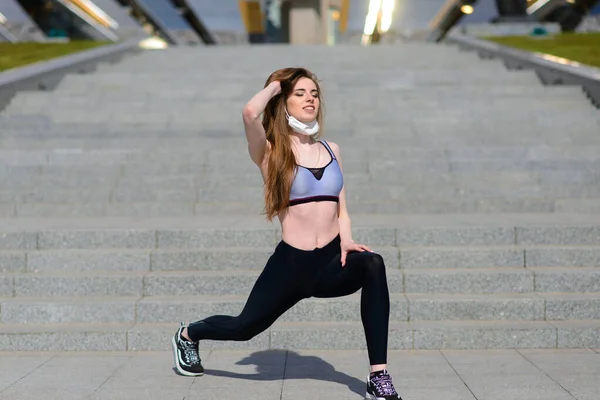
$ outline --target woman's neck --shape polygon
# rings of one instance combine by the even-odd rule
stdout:
[[[300,147],[310,145],[316,142],[316,140],[311,136],[300,134],[295,132],[291,132],[290,135],[290,139],[293,145]]]

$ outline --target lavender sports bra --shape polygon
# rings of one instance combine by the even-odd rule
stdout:
[[[326,141],[319,141],[327,150],[331,158],[330,162],[325,166],[318,168],[309,168],[298,165],[296,169],[294,180],[292,184],[290,196],[289,206],[316,201],[330,201],[339,202],[339,194],[343,186],[343,178],[341,170],[333,152]]]

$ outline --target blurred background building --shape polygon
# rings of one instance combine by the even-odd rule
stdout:
[[[248,43],[332,44],[348,42],[376,43],[386,37],[396,41],[423,38],[438,39],[451,29],[470,26],[510,33],[537,23],[553,24],[563,31],[599,29],[600,2],[595,0],[326,0],[3,0],[0,3],[0,39],[7,41],[55,41],[80,39],[118,41],[128,37],[143,34],[155,36],[167,44],[182,44],[186,45]]]

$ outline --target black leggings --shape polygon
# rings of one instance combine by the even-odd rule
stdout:
[[[326,246],[312,250],[299,250],[281,240],[257,280],[241,313],[237,316],[215,315],[190,324],[188,328],[188,336],[195,342],[203,339],[216,340],[247,341],[267,329],[284,313],[302,299],[311,297],[326,298],[338,297],[351,294],[362,288],[361,299],[361,317],[365,333],[369,357],[371,365],[386,363],[390,303],[384,261],[380,255],[372,252],[352,252],[347,255],[345,267],[341,267],[340,248],[340,239],[339,235]]]

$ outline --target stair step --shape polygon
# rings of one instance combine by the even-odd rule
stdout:
[[[26,272],[30,273],[61,272],[85,272],[134,271],[143,272],[156,271],[205,271],[225,269],[230,270],[261,270],[273,252],[274,247],[226,247],[184,248],[156,249],[88,249],[4,250],[0,250],[0,272]],[[392,242],[385,245],[370,244],[373,250],[382,255],[389,268],[417,269],[440,268],[549,267],[596,267],[600,258],[600,244],[588,245],[546,245],[527,244],[513,245],[499,244],[490,246],[482,243],[466,243],[461,246],[451,245],[442,242],[435,246],[424,241],[416,245],[402,244],[395,246]],[[398,236],[397,241],[412,241],[414,238]]]
[[[41,150],[0,149],[0,166],[2,175],[13,180],[7,183],[24,186],[54,182],[62,188],[76,188],[80,185],[100,184],[105,185],[130,184],[139,178],[138,185],[158,184],[162,187],[169,185],[176,188],[216,186],[225,187],[236,182],[259,190],[262,183],[259,171],[244,151],[228,155],[230,161],[212,159],[225,156],[224,152],[215,151],[194,157],[183,150],[172,151],[168,153],[133,151],[126,152],[115,149],[90,150],[73,148],[61,151]],[[585,151],[576,146],[567,146],[560,154],[556,148],[550,147],[545,151],[532,146],[497,146],[497,151],[485,155],[475,153],[484,150],[475,146],[470,150],[464,147],[425,150],[414,146],[412,155],[403,152],[374,154],[368,147],[361,153],[350,151],[344,154],[345,181],[350,184],[401,184],[413,177],[412,172],[431,179],[444,178],[449,181],[487,176],[516,183],[515,179],[522,178],[526,182],[535,183],[546,177],[545,182],[551,182],[552,174],[557,174],[565,184],[564,174],[582,175],[591,179],[598,178],[598,169],[600,165],[599,146],[591,146]],[[24,182],[16,179],[17,176],[29,178]],[[177,162],[169,161],[173,157],[177,157]],[[441,178],[435,175],[443,172]],[[77,165],[80,169],[74,170]]]
[[[498,87],[484,88],[497,93],[492,99],[489,92],[482,87],[471,86],[464,92],[451,91],[447,88],[436,90],[418,90],[414,87],[405,88],[381,87],[380,95],[371,101],[378,108],[365,111],[365,117],[374,114],[384,115],[394,108],[406,111],[416,102],[421,102],[421,108],[412,111],[417,114],[424,114],[443,104],[447,106],[436,114],[457,113],[469,115],[468,111],[474,109],[480,112],[492,115],[492,108],[516,110],[517,115],[527,115],[518,107],[527,105],[529,110],[534,110],[544,114],[551,108],[562,106],[576,114],[585,113],[597,120],[594,106],[587,101],[584,93],[575,91],[564,94],[540,91],[540,86],[526,87],[519,93],[509,85],[509,90]],[[141,115],[131,115],[131,119],[126,119],[122,106],[140,113],[144,110],[159,110],[162,102],[157,99],[140,102],[135,98],[146,93],[135,93],[135,89],[129,89],[121,95],[113,94],[115,101],[106,105],[88,120],[84,120],[77,114],[68,115],[68,111],[85,112],[88,108],[96,105],[103,93],[100,87],[97,93],[88,93],[84,96],[72,96],[55,99],[49,96],[28,98],[19,93],[2,114],[0,118],[3,122],[19,122],[25,125],[45,124],[60,119],[92,123],[102,122],[102,117],[114,115],[124,122],[139,120]],[[225,120],[230,111],[219,115],[211,115],[206,111],[215,109],[214,97],[198,98],[193,95],[181,94],[170,99],[173,107],[180,108],[181,114],[190,114],[193,110],[210,116],[210,120],[217,118]],[[331,111],[327,118],[344,119],[342,110],[361,106],[360,94],[355,91],[348,92],[336,89],[328,98],[328,102],[340,104],[340,108]],[[221,100],[223,108],[236,108],[243,107],[245,98],[252,97],[252,93],[249,89],[245,95],[238,98]],[[173,115],[173,111],[166,110],[163,114],[155,115],[152,119]],[[386,118],[408,118],[404,113]],[[489,100],[485,105],[478,102],[484,99]],[[536,114],[530,120],[535,120],[540,116]],[[365,92],[362,96],[368,96],[370,92]],[[181,121],[171,120],[176,124]],[[352,92],[352,98],[348,97]]]
[[[150,217],[154,218],[181,217],[198,217],[210,214],[260,215],[263,211],[263,205],[258,202],[231,202],[214,201],[197,203],[149,202],[97,203],[16,203],[12,202],[0,203],[0,218],[50,218],[57,217],[70,218],[79,217],[83,218],[110,217]],[[526,197],[509,199],[500,197],[485,197],[456,200],[422,198],[380,201],[366,201],[350,203],[347,208],[351,213],[396,214],[402,213],[429,214],[450,214],[461,213],[465,214],[516,213],[545,213],[550,214],[556,212],[585,213],[592,214],[597,212],[600,202],[600,196],[587,197],[582,193],[577,196],[569,197]]]
[[[140,219],[136,218],[107,218],[67,220],[58,218],[42,220],[0,220],[0,249],[8,250],[95,249],[161,249],[165,250],[184,249],[194,250],[235,249],[242,251],[250,249],[274,249],[280,239],[280,230],[277,225],[268,223],[260,216],[205,215],[197,218]],[[553,245],[566,246],[589,245],[600,245],[600,218],[596,215],[558,214],[552,216],[530,213],[487,215],[483,214],[423,215],[397,214],[383,216],[357,213],[352,215],[354,240],[377,246],[436,246]]]
[[[1,310],[0,324],[15,324],[112,323],[173,323],[194,317],[199,319],[212,315],[239,315],[247,299],[247,295],[224,295],[220,296],[166,296],[144,297],[28,297],[0,299]],[[532,321],[585,320],[600,320],[600,293],[548,293],[422,294],[404,294],[390,293],[390,321],[415,321],[528,320]],[[285,322],[315,322],[360,321],[360,292],[342,298],[328,299],[311,298],[302,300],[279,318]]]
[[[400,247],[400,267],[405,269],[416,268],[460,268],[509,267],[548,267],[552,266],[579,267],[596,267],[600,258],[600,246],[571,246],[567,247],[557,246],[502,246],[470,248],[460,247]]]
[[[460,108],[446,107],[448,102],[432,103],[430,107],[425,106],[420,110],[411,109],[410,103],[388,105],[389,110],[379,109],[366,112],[361,117],[359,125],[354,125],[353,131],[364,131],[359,128],[380,123],[382,117],[386,116],[386,130],[412,121],[416,128],[433,124],[442,125],[446,123],[449,129],[460,124],[464,129],[451,136],[466,136],[470,130],[464,130],[465,126],[479,126],[489,128],[477,133],[484,136],[490,135],[493,128],[505,128],[497,124],[505,121],[526,135],[533,135],[529,128],[543,128],[547,126],[550,132],[558,132],[557,128],[552,130],[550,120],[556,127],[566,128],[575,123],[581,126],[577,131],[564,133],[567,137],[600,125],[600,119],[596,110],[581,100],[581,104],[568,109],[569,116],[561,120],[556,120],[550,116],[564,110],[565,106],[560,102],[551,103],[547,102],[537,108],[525,107],[525,103],[498,104],[498,108],[493,111],[481,108],[476,105],[463,104]],[[195,119],[202,118],[207,127],[234,134],[235,130],[239,130],[242,123],[238,115],[244,104],[242,102],[229,107],[239,112],[222,115],[211,114],[209,110],[192,109],[178,114],[170,113],[155,114],[151,120],[146,116],[148,112],[154,112],[156,107],[147,107],[139,111],[145,116],[134,116],[116,110],[103,116],[97,115],[98,120],[85,121],[76,111],[65,106],[64,112],[54,108],[52,114],[34,118],[29,115],[0,116],[0,122],[5,130],[2,135],[6,137],[11,130],[30,130],[58,137],[87,136],[96,136],[94,130],[81,129],[69,129],[68,124],[97,124],[105,127],[103,137],[129,127],[137,128],[138,133],[141,128],[153,126],[153,131],[160,130],[175,136],[179,127],[193,124]],[[334,120],[329,122],[338,129],[343,129],[343,120],[336,124]],[[61,129],[53,124],[66,125],[66,129]],[[542,138],[536,137],[536,143],[543,142]],[[392,116],[387,116],[391,112],[398,113]],[[537,117],[532,117],[531,112],[535,112]],[[438,111],[443,106],[446,111]],[[421,124],[419,120],[428,120]],[[351,127],[346,120],[346,127]],[[101,120],[109,119],[108,123]]]
[[[530,98],[543,102],[548,100],[552,101],[557,98],[575,100],[585,96],[580,88],[571,86],[515,85],[510,83],[499,85],[490,84],[486,85],[476,85],[465,82],[459,93],[450,86],[425,86],[421,87],[405,86],[400,87],[391,83],[383,87],[390,92],[396,90],[395,94],[402,98],[422,98],[428,100],[435,100],[432,95],[445,96],[467,100],[472,99],[474,95],[479,96],[495,96],[490,98],[491,102],[511,96],[517,99]],[[72,81],[77,75],[66,75],[54,92],[64,94],[72,90],[72,96],[59,96],[54,99],[59,107],[64,105],[77,106],[88,104],[98,101],[98,97],[92,96],[85,92],[76,93],[83,86],[94,85],[88,81]],[[10,105],[2,111],[5,115],[11,114],[12,110],[20,110],[26,113],[39,107],[51,106],[51,102],[47,93],[41,92],[19,92],[11,101]],[[218,85],[219,90],[205,86],[208,90],[207,95],[230,101],[235,98],[247,99],[255,94],[254,80],[246,86],[239,85],[241,82],[227,86],[227,90],[223,91],[224,87],[223,82]],[[351,102],[352,98],[344,98],[344,94],[351,92],[358,98],[372,94],[372,89],[358,87],[353,89],[338,85],[335,90],[327,93],[328,100],[331,95]],[[172,98],[195,98],[199,95],[194,91],[179,91],[167,94]],[[135,86],[130,86],[127,95],[146,94],[146,89],[139,89]],[[156,99],[147,99],[146,103],[138,101],[127,104],[134,108],[150,102],[159,103]],[[107,108],[124,103],[123,99],[116,99],[115,103],[106,103]],[[329,80],[328,85],[333,89],[335,83]],[[109,79],[108,75],[102,73],[102,79]]]
[[[146,273],[130,272],[93,273],[89,272],[66,273],[0,274],[0,296],[104,296],[143,296],[188,295],[192,293],[201,293],[207,295],[243,295],[249,293],[260,274],[260,271],[242,270],[219,270],[217,271],[187,272],[152,272]],[[392,292],[402,292],[402,275],[399,271],[389,269],[388,274],[388,283]]]
[[[91,272],[0,274],[0,296],[6,297],[57,296],[158,296],[187,295],[191,293],[200,293],[206,295],[245,295],[249,293],[260,274],[259,270],[235,270],[200,271],[134,272]],[[467,268],[415,269],[399,270],[387,268],[388,289],[393,293],[479,293],[518,292],[600,292],[600,268],[564,267],[549,267],[521,268],[501,267],[499,268]]]
[[[280,230],[277,225],[268,223],[260,216],[229,217],[225,215],[207,215],[200,218],[141,219],[129,218],[106,218],[75,220],[56,219],[15,221],[1,219],[0,249],[97,249],[132,248],[143,249],[162,248],[166,249],[181,248],[273,248],[280,240]],[[452,215],[413,215],[400,213],[392,216],[353,214],[353,236],[359,241],[365,241],[378,246],[426,246],[537,245],[591,245],[600,244],[600,218],[595,215],[557,214],[552,216],[528,213],[489,215],[480,214]]]
[[[600,269],[594,268],[563,268],[559,267],[545,268],[508,268],[472,268],[462,269],[456,268],[404,270],[404,293],[487,293],[510,292],[595,292],[600,289]]]
[[[395,322],[391,321],[388,342],[388,349],[441,349],[445,348],[462,349],[516,348],[600,348],[600,322],[596,321],[439,321]],[[171,339],[179,326],[170,324],[0,324],[0,350],[26,351],[166,351],[171,349]],[[214,348],[227,349],[287,349],[291,350],[344,349],[366,349],[364,331],[360,322],[312,323],[276,322],[270,329],[245,342],[200,341],[201,352]]]

